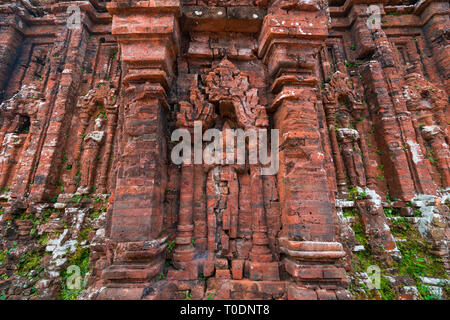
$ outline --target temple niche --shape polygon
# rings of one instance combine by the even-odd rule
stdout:
[[[24,198],[31,182],[33,166],[36,160],[36,154],[34,153],[37,149],[42,128],[39,117],[39,110],[46,105],[43,95],[33,86],[24,86],[21,90],[14,95],[11,99],[5,101],[0,105],[1,115],[1,128],[0,135],[2,160],[1,165],[1,170],[0,187],[3,192],[8,192],[15,198]]]
[[[388,224],[381,205],[377,201],[377,193],[380,189],[377,183],[376,176],[378,176],[376,162],[373,155],[369,152],[369,148],[365,135],[364,120],[363,116],[367,116],[361,99],[357,93],[348,77],[343,72],[337,71],[331,77],[329,83],[325,84],[325,88],[323,96],[335,169],[338,198],[354,200],[356,209],[361,217],[366,233],[370,235],[369,243],[374,253],[387,250],[389,252],[398,252],[393,236],[387,228],[379,228]],[[365,196],[355,198],[354,192]]]
[[[342,72],[338,71],[331,76],[330,82],[325,85],[324,96],[324,105],[329,126],[330,136],[336,169],[337,184],[341,194],[348,194],[348,187],[353,186],[366,187],[366,176],[364,172],[364,167],[362,153],[359,143],[364,143],[364,141],[360,141],[360,137],[355,125],[359,120],[364,109],[360,97],[356,95],[349,79]],[[342,171],[345,166],[347,172]],[[366,149],[363,144],[361,149]]]
[[[187,164],[182,164],[180,198],[181,203],[173,259],[174,266],[179,270],[169,271],[168,279],[196,279],[200,271],[206,277],[213,275],[225,279],[240,279],[244,277],[256,280],[279,280],[278,257],[272,237],[270,243],[268,234],[276,235],[279,230],[274,229],[280,222],[268,226],[268,221],[275,222],[280,219],[280,215],[265,209],[266,205],[272,197],[278,198],[272,177],[261,175],[261,166],[256,163],[236,163],[236,141],[232,143],[233,149],[227,151],[227,129],[240,129],[244,132],[269,128],[269,121],[265,107],[259,104],[258,89],[252,88],[247,76],[241,75],[239,69],[225,57],[212,71],[199,75],[197,86],[190,88],[190,102],[180,101],[180,111],[177,115],[177,127],[188,129],[193,133],[195,120],[202,124],[203,131],[212,128],[219,130],[224,153],[215,159],[204,159],[204,164]],[[258,140],[249,140],[246,148],[247,155],[250,147],[255,148]],[[266,198],[271,191],[270,199]],[[197,265],[202,269],[197,271]]]
[[[113,152],[113,147],[118,115],[118,95],[113,83],[100,81],[98,85],[79,100],[80,121],[76,133],[76,140],[73,151],[66,166],[68,172],[65,177],[68,192],[72,193],[87,194],[92,192],[97,193],[105,193],[107,189],[108,179],[108,173],[111,168],[111,159]]]

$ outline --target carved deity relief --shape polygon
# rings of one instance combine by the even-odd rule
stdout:
[[[205,188],[197,188],[195,184],[202,183],[206,187],[204,215],[200,215],[204,221],[198,221],[199,214],[193,219],[192,211],[180,210],[179,224],[174,255],[175,266],[187,269],[183,263],[183,254],[186,255],[194,249],[183,243],[182,239],[200,235],[206,238],[206,259],[203,263],[203,275],[210,276],[216,268],[216,273],[224,273],[226,277],[230,277],[226,258],[240,257],[249,260],[253,263],[270,263],[273,259],[268,244],[266,215],[264,203],[263,182],[258,164],[225,164],[226,153],[224,152],[221,164],[200,165],[200,170],[189,168],[195,165],[183,165],[181,173],[181,199],[193,199],[192,191]],[[258,128],[267,128],[269,124],[265,107],[259,104],[258,90],[251,87],[247,76],[242,75],[235,65],[225,58],[217,67],[202,76],[202,86],[190,88],[190,102],[180,101],[180,110],[177,115],[177,126],[181,128],[192,128],[195,121],[201,121],[203,128],[214,128],[221,131],[225,145],[227,140],[226,130],[239,128],[245,131]],[[252,237],[242,239],[242,230],[248,227],[251,231]],[[207,223],[207,230],[198,233],[197,227]],[[278,278],[278,272],[267,272],[267,277]],[[250,217],[239,211],[246,207],[251,213]],[[248,277],[257,279],[258,275],[251,270]],[[250,218],[243,225],[238,222]],[[244,243],[244,247],[239,247]]]
[[[356,94],[354,89],[348,78],[344,73],[337,71],[331,78],[329,83],[325,85],[324,101],[327,112],[328,122],[333,125],[331,134],[337,137],[347,173],[351,185],[355,186],[366,187],[366,175],[364,171],[364,166],[361,153],[360,143],[364,143],[364,139],[360,139],[360,134],[353,124],[359,121],[359,117],[363,109],[360,97]],[[342,178],[345,176],[338,171],[338,183],[343,184]],[[341,171],[344,169],[338,166],[337,170]],[[333,153],[337,156],[337,151]],[[369,155],[364,154],[365,158]],[[340,164],[338,159],[337,164]],[[336,138],[332,137],[332,140]]]
[[[212,126],[217,117],[214,110],[214,106],[210,102],[206,101],[204,96],[198,88],[190,88],[190,102],[183,101],[179,102],[180,110],[177,115],[177,127],[182,128],[194,128],[194,121],[202,121],[202,128],[208,128]]]
[[[80,186],[78,187],[77,192],[82,193],[87,193],[92,186],[93,181],[96,167],[98,160],[99,152],[101,147],[104,142],[105,131],[102,131],[103,127],[103,122],[102,117],[95,118],[95,126],[94,130],[85,135],[84,142],[84,151],[80,162],[81,164],[81,170],[82,174]]]
[[[360,120],[364,112],[363,103],[349,79],[344,73],[338,71],[333,74],[329,83],[325,85],[325,91],[323,95],[334,158],[338,188],[342,199],[347,197],[346,189],[351,186],[356,187],[360,190],[377,190],[376,176],[377,164],[371,159],[367,142],[364,136],[367,132],[364,127],[363,121]],[[373,196],[369,194],[367,200],[359,199],[355,202],[355,206],[362,219],[366,233],[371,235],[369,244],[374,251],[382,244],[385,249],[391,250],[395,249],[395,243],[389,229],[379,228],[387,223],[382,206],[377,205]],[[347,185],[347,178],[350,185]]]
[[[71,170],[68,192],[72,192],[87,193],[91,191],[94,186],[99,188],[99,192],[104,192],[106,187],[106,178],[111,151],[113,138],[116,126],[118,108],[116,98],[117,90],[106,83],[100,83],[97,88],[93,89],[80,99],[78,105],[81,110],[80,117],[81,121],[78,129],[76,142],[73,154],[73,163],[79,163],[79,168],[75,168]],[[99,173],[99,180],[96,179]],[[78,180],[75,175],[79,175]]]

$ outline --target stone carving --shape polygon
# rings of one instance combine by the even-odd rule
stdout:
[[[206,84],[205,92],[210,102],[219,104],[220,111],[225,114],[231,111],[237,119],[237,123],[241,128],[246,129],[257,127],[268,127],[268,121],[265,107],[258,104],[259,100],[257,93],[259,91],[255,88],[249,89],[248,77],[240,75],[239,71],[236,66],[231,63],[228,59],[223,59],[215,70],[203,77]],[[227,110],[231,105],[233,110]]]
[[[90,132],[85,136],[84,141],[84,149],[83,154],[81,158],[81,168],[80,172],[84,173],[81,179],[81,184],[76,191],[83,194],[89,192],[92,187],[93,180],[97,163],[98,161],[99,151],[104,140],[105,131],[101,131],[103,127],[103,122],[101,117],[98,117],[95,121],[95,130]]]
[[[100,152],[103,145],[105,145],[105,157],[111,156],[112,140],[114,135],[116,124],[118,107],[117,102],[117,98],[115,89],[110,87],[108,83],[101,83],[98,87],[90,91],[83,97],[79,101],[80,114],[81,122],[78,129],[76,144],[74,148],[73,163],[80,163],[80,167],[71,171],[71,180],[68,192],[74,192],[77,186],[77,192],[83,194],[91,192],[94,186],[99,188],[99,191],[104,191],[106,186],[106,172],[108,169],[108,161],[101,161],[101,157]],[[98,185],[94,185],[96,178],[97,170],[100,170],[100,180]],[[95,128],[90,132],[85,132],[90,124]],[[77,176],[81,172],[81,176],[78,182]]]
[[[192,164],[182,166],[181,178],[182,188],[180,198],[183,204],[180,208],[179,220],[177,236],[175,240],[174,263],[180,270],[169,273],[169,279],[196,279],[198,271],[196,267],[201,266],[204,276],[215,274],[225,278],[237,277],[242,278],[244,268],[251,279],[275,280],[279,278],[277,262],[272,263],[272,254],[268,246],[269,242],[267,235],[266,214],[263,204],[263,187],[259,165],[244,166],[239,164],[227,165],[204,165],[205,177],[202,170],[196,170]],[[239,128],[246,130],[269,126],[265,106],[259,105],[258,90],[250,87],[248,77],[241,75],[239,69],[226,58],[211,71],[202,76],[204,87],[190,89],[190,102],[180,102],[180,111],[177,115],[177,127],[193,127],[193,121],[201,121],[206,128],[221,125],[223,139],[226,140],[225,129]],[[238,230],[238,222],[241,218],[238,207],[240,190],[239,185],[240,176],[247,168],[250,174],[251,184],[251,197],[250,206],[253,213],[252,224],[253,238],[249,255],[250,263],[241,262],[240,275],[231,274],[226,259],[238,254],[242,255],[234,244],[239,241]],[[189,240],[195,232],[194,225],[204,224],[209,220],[207,231],[201,235],[207,239],[206,260],[194,259],[195,249]],[[194,197],[193,191],[198,183],[206,186],[206,211],[199,222],[193,219],[192,205]],[[215,114],[215,105],[220,114]]]

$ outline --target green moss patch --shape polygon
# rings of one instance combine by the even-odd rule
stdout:
[[[41,264],[42,252],[35,250],[29,250],[20,256],[20,259],[18,265],[17,273],[22,276],[27,276],[28,278],[32,278],[31,272],[35,270],[34,275],[35,276],[39,275],[44,269],[44,268]]]
[[[84,277],[88,273],[89,269],[90,256],[90,252],[89,248],[78,247],[72,256],[68,260],[68,266],[78,266],[80,273],[79,272],[81,288],[77,289],[70,289],[68,285],[69,281],[73,280],[73,277],[77,276],[76,272],[68,272],[67,268],[62,271],[60,278],[61,286],[60,295],[60,299],[65,300],[76,300],[77,298],[85,288]]]
[[[448,276],[444,268],[443,263],[441,258],[432,253],[432,245],[422,238],[418,232],[408,220],[403,217],[392,220],[391,231],[395,237],[405,241],[397,241],[397,246],[401,253],[402,257],[401,261],[390,260],[382,261],[376,258],[370,251],[362,224],[358,221],[353,227],[355,233],[356,239],[365,247],[365,251],[353,253],[352,262],[353,273],[367,272],[369,266],[374,265],[379,267],[381,272],[380,289],[370,289],[365,285],[352,281],[349,289],[357,299],[374,299],[393,300],[398,298],[399,292],[389,280],[383,276],[397,277],[402,276],[409,278],[413,280],[418,290],[421,299],[428,300],[433,300],[443,298],[437,296],[421,281],[420,277],[431,277],[435,278],[448,279]],[[443,288],[444,293],[448,298],[448,285]]]
[[[358,220],[352,227],[355,233],[355,237],[358,242],[365,247],[366,250],[368,250],[368,241],[366,236],[364,227],[359,218]]]
[[[356,216],[356,210],[353,206],[352,208],[345,208],[343,211],[343,216],[346,217],[352,217]]]

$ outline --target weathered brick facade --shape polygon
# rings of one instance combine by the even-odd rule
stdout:
[[[450,74],[449,3],[445,1],[261,0],[192,0],[108,1],[0,0],[0,248],[4,254],[0,266],[0,296],[10,299],[34,297],[57,298],[67,276],[67,267],[86,254],[87,288],[81,297],[93,299],[349,299],[353,257],[361,248],[387,265],[403,258],[391,229],[397,217],[411,222],[448,272],[450,267],[448,257],[450,180],[449,115]],[[204,129],[280,129],[279,172],[275,175],[260,175],[260,165],[241,165],[173,164],[171,134],[177,127],[194,131],[194,121],[200,121]],[[353,230],[359,224],[368,243],[362,243]],[[403,299],[412,298],[408,291],[399,289]],[[373,12],[373,4],[379,7],[380,17]]]

